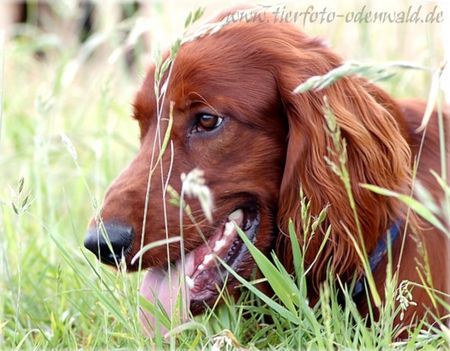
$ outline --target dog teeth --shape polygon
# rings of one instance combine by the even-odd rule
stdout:
[[[226,243],[225,239],[223,239],[216,241],[213,251],[217,252],[222,248],[224,247]]]
[[[231,222],[227,222],[225,225],[224,236],[229,236],[234,233],[234,224]]]
[[[243,220],[243,211],[242,209],[238,209],[231,213],[228,217],[229,221],[234,221],[238,223]]]
[[[185,280],[188,287],[191,289],[194,287],[194,281],[191,277],[187,276],[185,276]]]
[[[207,265],[213,260],[214,256],[213,254],[209,254],[205,255],[205,256],[202,264],[205,265]]]

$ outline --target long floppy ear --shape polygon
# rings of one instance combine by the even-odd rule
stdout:
[[[278,219],[280,227],[286,234],[289,218],[294,219],[297,231],[302,239],[299,196],[300,187],[311,204],[311,215],[317,215],[325,206],[329,206],[327,219],[311,240],[306,255],[306,262],[310,264],[316,256],[323,239],[326,228],[331,224],[331,234],[321,254],[312,269],[313,282],[317,283],[322,280],[329,262],[335,273],[346,279],[363,269],[351,236],[361,245],[355,219],[346,190],[341,180],[331,169],[325,158],[333,144],[327,131],[324,115],[324,96],[326,96],[330,107],[341,130],[341,135],[346,141],[347,167],[351,181],[351,188],[365,248],[370,253],[380,237],[402,214],[402,206],[394,199],[380,196],[360,187],[360,183],[368,183],[399,192],[407,191],[410,184],[410,151],[404,136],[401,115],[394,101],[380,89],[359,77],[344,77],[322,91],[311,91],[301,94],[294,94],[292,90],[312,76],[324,74],[341,64],[341,60],[317,40],[310,39],[297,32],[296,38],[283,53],[279,53],[276,77],[281,100],[284,106],[289,125],[289,137],[284,176],[282,180]],[[280,257],[284,258],[287,266],[292,265],[291,250],[287,236],[280,234],[277,246]],[[289,33],[285,36],[286,42],[295,34]]]

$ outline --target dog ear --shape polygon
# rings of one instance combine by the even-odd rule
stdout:
[[[341,64],[340,59],[319,42],[297,35],[296,40],[290,45],[290,49],[279,55],[276,77],[280,95],[289,125],[289,136],[286,160],[280,195],[278,220],[281,230],[287,230],[289,218],[293,219],[301,239],[300,207],[299,198],[300,187],[310,203],[311,215],[318,215],[323,208],[328,206],[327,219],[309,243],[306,262],[311,263],[317,255],[327,227],[331,225],[331,234],[316,264],[312,268],[313,280],[316,284],[322,279],[330,262],[334,272],[344,278],[362,270],[362,265],[351,236],[370,253],[380,237],[402,214],[401,204],[393,198],[380,196],[361,187],[361,182],[400,192],[407,191],[410,181],[410,149],[405,139],[400,120],[400,112],[391,98],[380,89],[359,77],[344,77],[323,90],[294,94],[294,89],[312,76],[325,74]],[[324,96],[346,143],[347,160],[346,165],[351,183],[351,189],[363,242],[359,238],[357,221],[347,192],[342,181],[331,168],[324,158],[329,157],[335,164],[339,162],[337,156],[329,156],[334,144],[327,129],[324,114]],[[284,257],[286,266],[292,265],[291,249],[286,235],[280,235],[277,245],[280,257]]]
[[[155,82],[154,75],[155,77],[155,65],[151,65],[148,69],[144,80],[140,88],[135,97],[133,105],[133,118],[137,120],[139,124],[141,143],[148,131],[150,124],[151,119],[156,113],[156,109]]]

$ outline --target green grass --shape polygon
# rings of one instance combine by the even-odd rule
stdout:
[[[138,127],[130,118],[132,97],[145,71],[146,62],[141,51],[135,70],[129,71],[122,55],[115,61],[107,61],[112,51],[123,44],[123,38],[114,30],[98,37],[101,44],[80,45],[74,40],[67,42],[59,36],[56,28],[51,32],[44,32],[31,25],[22,36],[0,44],[0,63],[4,62],[4,69],[0,71],[1,107],[0,172],[2,184],[0,191],[0,349],[111,349],[115,348],[132,349],[166,348],[209,349],[221,346],[227,349],[244,347],[250,349],[374,349],[417,348],[430,349],[450,347],[450,333],[445,329],[411,330],[410,340],[396,343],[392,338],[397,334],[392,322],[396,312],[391,301],[382,306],[383,318],[368,325],[346,294],[345,305],[338,303],[336,289],[332,276],[323,286],[320,301],[313,307],[308,306],[303,264],[297,264],[296,277],[289,277],[275,258],[269,262],[252,250],[278,297],[270,300],[246,281],[242,281],[246,291],[237,302],[226,299],[225,305],[196,318],[182,329],[175,330],[166,341],[160,337],[150,341],[142,335],[137,314],[139,303],[138,274],[127,274],[111,270],[101,265],[82,248],[84,233],[108,185],[133,156],[138,148]],[[401,72],[383,85],[388,91],[411,96],[427,96],[427,84],[411,84],[418,81],[430,82],[430,74],[418,71]],[[375,27],[360,27],[360,46],[372,60],[405,58],[398,53],[387,50],[374,56],[379,48],[370,46],[365,38]],[[429,41],[429,35],[417,39],[428,50],[413,63],[433,69],[439,55]],[[302,247],[294,245],[296,262],[302,263]],[[341,32],[346,30],[341,23],[331,40],[337,43]],[[154,6],[154,16],[169,16],[160,6]],[[392,296],[398,293],[388,283],[387,292]],[[320,29],[312,27],[313,34],[320,33]],[[37,54],[37,50],[45,54],[45,59]]]

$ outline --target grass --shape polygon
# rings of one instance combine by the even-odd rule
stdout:
[[[113,271],[101,265],[81,248],[88,221],[98,208],[105,189],[136,152],[138,145],[138,127],[130,121],[132,96],[145,70],[144,54],[137,49],[139,59],[130,71],[120,50],[126,40],[123,30],[135,26],[135,21],[118,23],[116,30],[98,32],[83,44],[58,36],[58,30],[44,31],[32,25],[20,29],[23,35],[0,44],[0,62],[4,68],[0,71],[1,107],[0,172],[3,186],[0,190],[0,267],[0,349],[7,349],[146,349],[151,348],[222,349],[301,349],[366,349],[430,349],[450,347],[450,335],[447,329],[428,328],[412,330],[408,341],[394,342],[393,316],[402,311],[394,311],[392,300],[381,307],[383,318],[368,325],[358,313],[348,294],[344,296],[345,304],[340,303],[332,276],[323,286],[320,301],[313,307],[308,306],[302,259],[303,247],[294,244],[297,271],[294,278],[289,277],[275,258],[270,261],[251,249],[278,297],[270,300],[248,282],[242,281],[246,291],[237,302],[227,299],[224,305],[201,316],[181,328],[174,330],[168,340],[157,338],[149,340],[142,335],[137,314],[139,303],[138,274],[128,275],[121,271]],[[382,85],[389,91],[411,96],[428,96],[427,84],[410,84],[417,81],[430,82],[430,73],[418,71],[400,72]],[[360,28],[360,46],[373,59],[399,60],[409,56],[398,52],[380,51],[376,44],[370,44],[364,39],[377,28],[368,24]],[[434,70],[439,54],[428,34],[414,41],[428,49],[411,64]],[[330,39],[339,42],[339,35],[346,31],[341,24]],[[167,11],[155,5],[153,15],[165,18]],[[388,284],[387,293],[392,297],[401,295]],[[304,199],[302,216],[308,217],[307,203]],[[397,28],[407,37],[410,29]],[[312,27],[311,31],[316,34],[325,29]],[[351,6],[353,2],[343,2],[344,6]]]

